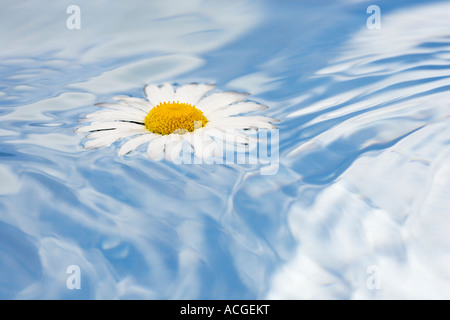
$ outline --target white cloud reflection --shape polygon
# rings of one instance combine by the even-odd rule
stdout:
[[[327,77],[338,83],[354,80],[351,90],[338,92],[290,115],[293,118],[318,113],[304,127],[322,124],[334,119],[341,119],[327,130],[321,132],[310,141],[294,147],[284,160],[284,164],[291,166],[304,176],[308,172],[300,167],[307,155],[321,152],[338,157],[341,152],[354,153],[359,155],[336,180],[323,187],[311,187],[307,196],[299,196],[289,211],[290,228],[299,243],[296,255],[275,273],[268,299],[447,299],[450,295],[450,260],[448,254],[450,220],[448,216],[450,209],[449,203],[450,123],[449,64],[450,36],[449,3],[438,3],[405,9],[382,16],[382,30],[361,29],[341,49],[342,55],[330,62],[330,66],[317,72],[317,77]],[[380,268],[382,284],[379,290],[367,287],[367,268],[374,265]]]

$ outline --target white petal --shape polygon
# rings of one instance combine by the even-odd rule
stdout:
[[[193,149],[196,156],[203,159],[207,159],[214,155],[219,151],[218,147],[211,137],[206,134],[200,129],[192,133],[183,135],[183,138],[189,143],[190,143]]]
[[[99,103],[94,104],[100,107],[113,109],[125,111],[130,112],[134,112],[139,111],[147,113],[152,106],[149,102],[143,99],[126,96],[117,96],[112,99],[120,101],[116,103],[107,102]]]
[[[241,103],[232,104],[228,106],[218,109],[208,114],[208,119],[210,120],[227,117],[234,115],[245,113],[257,110],[263,110],[268,108],[268,106],[263,105],[253,102],[239,102]]]
[[[126,112],[115,110],[103,110],[90,114],[86,115],[85,119],[79,121],[84,122],[88,121],[90,122],[112,121],[131,121],[144,123],[146,115],[145,113],[136,113]]]
[[[241,93],[235,92],[229,91],[231,92],[221,92],[213,93],[199,101],[199,102],[196,106],[205,113],[205,116],[220,108],[242,100],[250,94],[246,93]]]
[[[213,129],[205,130],[205,134],[209,135],[209,136],[214,138],[217,141],[224,141],[233,144],[244,144],[246,145],[252,143],[256,143],[257,139],[254,137],[249,136],[234,129],[222,130],[218,128],[211,128]]]
[[[202,97],[215,88],[215,85],[209,84],[200,84],[192,83],[183,86],[177,89],[175,93],[174,101],[177,101],[190,104],[195,105],[199,102]]]
[[[150,110],[153,106],[150,102],[144,99],[134,97],[124,96],[117,96],[113,97],[114,100],[118,100],[123,104],[129,106],[130,108],[137,109],[146,113]]]
[[[278,122],[278,120],[276,119],[263,116],[242,116],[240,117],[228,117],[214,120],[207,123],[212,127],[216,127],[222,129],[233,129],[231,128],[238,129],[276,129],[276,126],[269,122]]]
[[[175,94],[173,86],[169,83],[164,83],[160,88],[161,95],[163,96],[165,100],[161,102],[169,101],[173,101],[174,100],[174,96]]]
[[[122,132],[118,134],[113,132],[112,133],[108,135],[106,134],[101,137],[97,138],[98,139],[89,140],[84,144],[84,148],[88,149],[92,149],[110,145],[116,141],[126,137],[135,135],[138,133],[134,132],[130,131],[131,132]]]
[[[159,136],[154,139],[150,141],[148,145],[147,154],[150,159],[157,160],[161,160],[164,154],[165,144],[165,142],[167,138],[167,136]]]
[[[110,136],[111,135],[123,135],[124,138],[127,133],[138,135],[136,134],[142,134],[148,132],[145,128],[139,129],[128,129],[124,128],[126,129],[120,129],[104,130],[91,132],[87,134],[85,138],[88,139],[96,139],[102,137],[106,135]]]
[[[146,127],[143,125],[134,123],[117,121],[111,121],[109,122],[102,122],[94,123],[90,125],[83,127],[75,129],[76,132],[87,132],[101,130],[106,130],[119,128],[120,129],[136,129],[138,130]]]
[[[134,108],[127,106],[123,106],[123,108],[119,109],[115,109],[111,108],[104,110],[100,110],[90,114],[86,115],[85,118],[90,118],[99,115],[111,113],[122,114],[129,114],[144,117],[148,114],[147,113],[139,109]]]
[[[172,162],[179,156],[182,149],[183,138],[179,135],[175,134],[174,135],[170,135],[165,144],[165,159]]]
[[[158,137],[158,136],[152,133],[146,133],[131,139],[122,145],[118,152],[118,156],[122,156],[136,149],[141,145],[147,142],[149,142]]]
[[[155,84],[152,84],[145,86],[144,90],[147,98],[153,106],[155,106],[162,102],[166,102],[170,100],[173,100],[173,87],[169,84],[165,84],[161,86],[153,85]]]
[[[93,149],[98,148],[103,146],[107,146],[116,141],[118,139],[111,140],[111,136],[103,136],[103,137],[96,139],[90,140],[85,143],[84,143],[83,147],[86,149]]]

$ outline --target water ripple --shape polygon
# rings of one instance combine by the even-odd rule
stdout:
[[[299,244],[295,256],[276,273],[269,298],[368,298],[449,297],[448,261],[445,257],[449,239],[440,231],[448,225],[448,170],[450,143],[450,65],[449,52],[450,26],[447,13],[450,9],[449,3],[440,3],[401,11],[384,16],[382,30],[360,30],[341,49],[342,55],[316,73],[316,77],[331,84],[323,90],[317,90],[313,104],[308,98],[297,104],[297,110],[289,109],[288,123],[298,125],[289,132],[297,137],[297,143],[288,145],[282,163],[301,175],[302,184],[298,187],[309,195],[299,195],[289,210],[289,223],[292,233]],[[366,283],[371,265],[381,272],[383,290],[371,290]],[[437,268],[439,274],[433,275]]]
[[[385,1],[381,30],[368,30],[361,23],[361,1],[343,0],[323,6],[320,1],[182,1],[115,3],[79,1],[83,16],[82,30],[70,31],[64,26],[65,6],[48,6],[46,14],[37,14],[43,6],[31,0],[2,8],[3,24],[18,28],[0,28],[0,37],[8,50],[1,51],[0,118],[0,299],[150,299],[367,298],[450,297],[448,218],[450,135],[449,127],[450,49],[449,4],[442,2],[416,7]],[[265,115],[280,118],[280,169],[275,176],[261,176],[257,166],[233,165],[178,165],[148,160],[142,147],[131,156],[117,157],[117,144],[96,150],[84,150],[74,129],[81,115],[92,112],[93,104],[123,93],[143,98],[143,84],[163,81],[186,82],[195,81],[216,82],[221,89],[252,92],[254,99],[270,106]],[[68,265],[78,265],[82,272],[82,290],[69,290],[66,285]],[[367,285],[369,266],[382,270],[382,290],[370,290]]]

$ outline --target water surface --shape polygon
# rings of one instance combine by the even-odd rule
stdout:
[[[448,299],[450,295],[449,225],[450,167],[450,3],[446,1],[376,1],[381,10],[381,29],[368,29],[366,8],[374,3],[361,1],[179,1],[158,2],[135,1],[124,3],[101,1],[77,1],[81,11],[81,30],[69,30],[66,25],[68,2],[24,1],[3,6],[1,13],[0,96],[0,299],[385,299],[426,298]],[[232,165],[184,165],[149,161],[141,151],[127,157],[117,157],[118,144],[91,151],[82,149],[82,135],[73,132],[82,116],[97,110],[93,104],[123,93],[142,98],[144,84],[168,81],[181,84],[192,82],[216,83],[220,90],[250,91],[252,99],[271,107],[261,113],[280,119],[280,166],[277,175],[260,175],[260,166]],[[78,265],[81,273],[81,290],[67,288],[68,266]]]

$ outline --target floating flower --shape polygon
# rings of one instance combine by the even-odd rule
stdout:
[[[208,84],[187,84],[176,89],[169,82],[160,86],[152,84],[144,88],[147,100],[128,96],[119,96],[112,98],[119,102],[109,103],[99,103],[95,105],[106,109],[87,115],[81,121],[92,122],[88,125],[75,130],[79,132],[89,132],[84,147],[88,149],[92,149],[110,145],[118,140],[129,138],[119,149],[118,155],[121,156],[133,151],[142,145],[148,142],[147,153],[149,158],[157,160],[164,158],[171,162],[180,155],[184,141],[190,144],[195,154],[202,159],[217,155],[217,149],[215,145],[225,139],[240,144],[248,144],[250,137],[241,129],[272,129],[276,127],[270,122],[276,122],[276,119],[263,116],[237,116],[252,111],[266,109],[264,105],[244,100],[249,94],[230,91],[210,93],[216,86]]]

